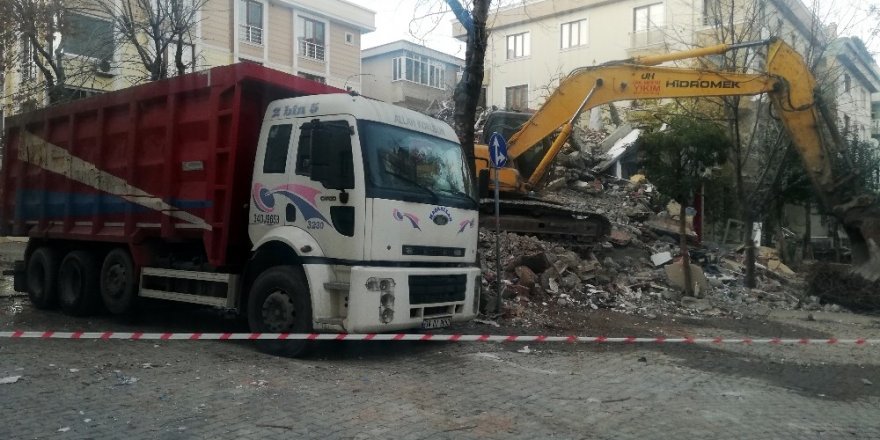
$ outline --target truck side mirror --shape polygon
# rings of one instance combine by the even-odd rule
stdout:
[[[321,182],[326,188],[342,190],[354,188],[354,179],[353,160],[351,140],[351,130],[347,123],[335,121],[331,123],[320,123],[313,126],[311,140],[311,180]]]

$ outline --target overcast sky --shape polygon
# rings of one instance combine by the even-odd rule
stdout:
[[[376,31],[363,35],[363,49],[403,39],[423,44],[428,47],[464,58],[464,44],[451,37],[451,22],[454,17],[450,12],[438,16],[437,11],[448,11],[443,0],[347,0],[376,11]],[[877,54],[880,50],[880,37],[870,35],[870,28],[877,28],[876,16],[868,17],[867,10],[871,4],[880,5],[880,0],[800,0],[809,5],[817,3],[820,18],[826,23],[836,22],[843,36],[857,36],[863,39],[877,59]],[[415,20],[414,17],[428,17]],[[509,2],[518,0],[504,0]]]

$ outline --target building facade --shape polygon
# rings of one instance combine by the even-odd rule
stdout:
[[[460,72],[464,64],[464,60],[405,40],[401,40],[372,48],[363,50],[361,55],[364,89],[363,93],[367,96],[422,112],[435,111],[440,104],[451,97]]]
[[[361,71],[360,54],[362,34],[375,30],[375,12],[344,0],[205,0],[191,18],[194,23],[189,39],[182,44],[183,59],[188,71],[199,70],[240,62],[252,62],[342,88],[361,90]],[[59,37],[64,41],[65,95],[72,98],[128,87],[144,80],[143,66],[139,64],[135,48],[121,38],[118,26],[100,7],[92,7],[86,12],[68,13],[65,18],[67,33]],[[48,103],[43,78],[38,68],[31,60],[32,45],[22,40],[18,61],[5,72],[2,90],[2,107],[6,115],[28,108],[22,104],[27,100],[37,100],[30,105],[41,106]],[[178,47],[174,43],[167,48],[171,61]],[[114,0],[82,0],[96,3]],[[169,65],[169,71],[175,71],[174,65]]]
[[[838,110],[841,126],[858,127],[860,136],[869,135],[872,122],[870,111],[870,94],[880,87],[877,65],[849,38],[833,45],[834,33],[823,27],[801,0],[545,0],[522,3],[495,11],[489,18],[489,42],[485,62],[484,88],[487,104],[514,110],[537,109],[567,74],[577,67],[590,66],[640,55],[655,54],[713,44],[723,39],[722,28],[734,28],[741,34],[753,35],[755,41],[773,36],[782,38],[809,58],[826,56],[823,79],[844,90],[845,97],[833,92],[830,96],[839,96]],[[453,22],[453,35],[464,40],[464,28]]]
[[[349,87],[360,91],[360,67],[361,34],[375,30],[375,12],[343,0],[325,0],[317,1],[295,0],[209,0],[203,12],[203,27],[201,35],[202,51],[205,66],[210,67],[244,61],[261,63],[265,66],[306,77],[340,88]]]

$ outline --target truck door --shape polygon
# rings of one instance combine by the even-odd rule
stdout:
[[[273,227],[284,225],[293,225],[295,220],[295,213],[292,209],[293,202],[282,195],[289,183],[289,172],[292,168],[293,159],[291,154],[294,129],[294,121],[280,121],[266,128],[262,132],[253,177],[249,223],[252,238],[256,241]]]
[[[363,260],[365,205],[365,193],[362,161],[354,118],[340,115],[315,118],[303,118],[295,120],[295,157],[289,186],[296,196],[296,225],[308,231],[319,243],[327,257],[358,261]]]

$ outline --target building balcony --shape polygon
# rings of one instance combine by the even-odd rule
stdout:
[[[873,119],[871,123],[871,133],[872,137],[875,136],[880,136],[880,119]]]
[[[299,55],[302,57],[318,61],[325,61],[325,48],[323,45],[314,43],[307,40],[300,40],[299,45]]]
[[[632,32],[630,35],[630,50],[636,49],[634,50],[642,49],[661,44],[665,42],[665,30],[661,28],[653,28],[648,30]]]
[[[240,27],[240,40],[246,42],[251,43],[257,45],[263,45],[263,29],[258,27],[241,24]]]

